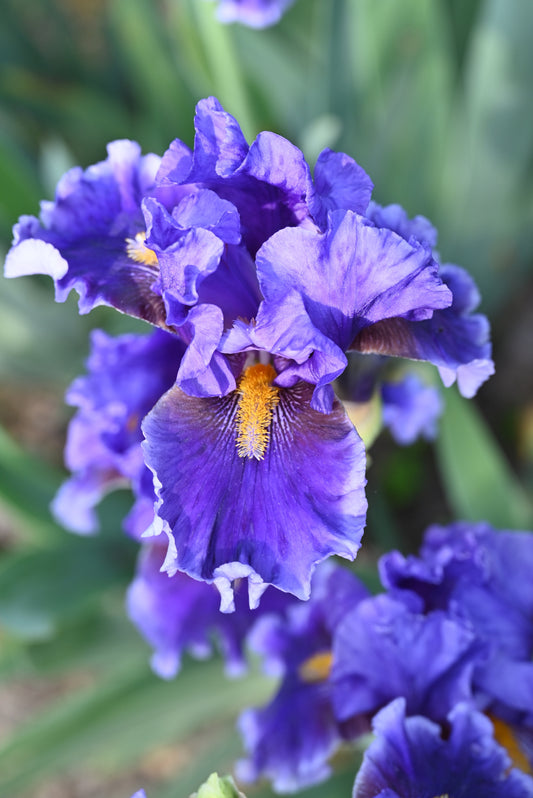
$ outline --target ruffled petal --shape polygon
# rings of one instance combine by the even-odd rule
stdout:
[[[368,206],[373,188],[373,183],[362,167],[357,164],[351,157],[344,153],[335,152],[328,148],[319,155],[314,169],[314,181],[316,192],[309,204],[312,215],[319,226],[323,229],[327,226],[327,216],[329,211],[340,209],[350,210],[360,214],[364,214]]]
[[[333,553],[353,559],[360,545],[366,510],[364,487],[365,454],[362,443],[338,401],[328,416],[313,411],[309,405],[311,388],[302,383],[289,390],[279,389],[279,401],[273,409],[268,442],[263,459],[238,455],[236,427],[238,392],[221,399],[199,399],[187,395],[176,388],[167,393],[143,423],[145,460],[154,473],[160,504],[158,513],[169,525],[177,545],[176,567],[198,578],[211,581],[229,564],[241,564],[255,573],[260,580],[303,598],[309,595],[310,576],[316,563]]]
[[[515,770],[509,771],[509,759],[504,749],[495,742],[490,721],[480,713],[460,704],[449,715],[450,733],[444,736],[440,727],[422,716],[406,717],[406,700],[399,698],[383,709],[373,721],[376,738],[367,750],[354,786],[353,798],[418,798],[422,796],[464,796],[470,798],[526,798],[533,793],[533,779]]]
[[[342,720],[364,713],[373,713],[397,696],[404,696],[410,714],[423,714],[435,720],[444,720],[452,707],[460,701],[470,701],[472,694],[472,676],[475,665],[484,658],[485,648],[476,638],[472,630],[437,611],[425,617],[404,603],[383,595],[364,601],[339,624],[334,643],[333,700],[337,716]]]
[[[59,182],[54,202],[43,202],[41,206],[41,220],[23,216],[14,231],[14,244],[7,260],[7,276],[37,273],[50,274],[55,280],[57,301],[64,301],[74,287],[80,295],[79,312],[86,313],[98,305],[105,304],[164,327],[164,307],[161,299],[152,288],[158,274],[157,261],[153,252],[147,251],[135,237],[144,233],[144,222],[141,211],[141,200],[153,185],[160,158],[153,155],[141,156],[139,145],[130,141],[117,141],[108,145],[108,158],[84,171],[79,168],[71,169]]]
[[[479,298],[476,286],[468,274],[458,266],[446,265],[441,268],[440,275],[453,293],[453,304],[448,308],[435,311],[431,319],[414,323],[408,319],[396,318],[378,322],[362,330],[355,339],[351,348],[361,352],[396,356],[428,361],[437,366],[444,384],[448,387],[456,381],[463,396],[470,398],[475,394],[482,383],[494,373],[489,336],[489,324],[485,316],[471,313]]]
[[[257,256],[258,277],[266,301],[260,310],[259,319],[267,317],[270,323],[254,333],[257,345],[268,350],[279,326],[279,343],[274,352],[294,360],[294,349],[285,348],[287,342],[294,343],[294,338],[284,338],[287,325],[288,304],[295,305],[292,291],[302,296],[297,315],[307,317],[306,332],[297,336],[297,343],[302,351],[305,347],[313,349],[316,331],[329,340],[336,353],[346,350],[359,332],[380,319],[402,317],[429,318],[434,310],[449,305],[453,296],[437,275],[437,266],[424,247],[411,245],[391,231],[369,226],[365,219],[350,211],[330,213],[330,226],[325,234],[300,228],[283,230],[276,234],[262,247]],[[327,383],[339,368],[338,353],[334,358],[326,357],[318,367],[312,381],[319,385]],[[311,381],[308,364],[304,363],[293,372]],[[304,330],[303,322],[298,318],[298,330]],[[264,342],[261,333],[266,333]]]

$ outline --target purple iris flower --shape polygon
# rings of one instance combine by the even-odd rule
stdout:
[[[23,217],[15,229],[15,241],[5,263],[8,277],[39,272],[53,276],[58,300],[76,288],[82,313],[104,303],[166,329],[184,345],[175,383],[143,420],[144,460],[153,473],[158,517],[172,543],[166,567],[218,585],[225,606],[230,608],[232,581],[247,576],[254,605],[268,583],[304,599],[309,595],[311,573],[318,562],[335,553],[353,560],[359,548],[365,521],[365,452],[360,438],[334,394],[330,383],[347,369],[347,350],[377,348],[385,353],[427,359],[454,373],[482,362],[480,317],[471,316],[475,291],[463,272],[454,270],[446,277],[433,256],[428,234],[408,236],[366,215],[373,185],[363,169],[347,155],[326,150],[317,159],[313,177],[301,151],[281,136],[263,131],[249,146],[236,121],[211,97],[196,106],[194,150],[176,139],[162,158],[141,155],[137,144],[124,141],[111,143],[107,160],[85,171],[71,170],[59,184],[55,201],[42,205],[41,218]],[[151,490],[141,467],[137,491],[144,499],[130,523],[136,529],[150,513]],[[87,482],[87,514],[102,488]],[[432,319],[451,308],[443,336]],[[82,460],[73,466],[79,474],[88,465]],[[87,516],[77,527],[93,523]]]
[[[328,760],[346,736],[352,737],[368,729],[365,724],[347,726],[337,721],[332,708],[330,684],[328,680],[331,663],[331,649],[333,632],[346,611],[368,596],[368,592],[356,578],[345,569],[325,564],[315,571],[311,599],[304,604],[296,603],[287,609],[285,616],[266,616],[257,623],[249,637],[250,646],[264,658],[265,669],[272,674],[281,675],[281,684],[271,703],[262,709],[251,709],[244,712],[239,721],[239,726],[249,758],[238,763],[237,773],[245,781],[253,781],[263,776],[271,779],[277,792],[294,791],[327,778],[330,773]]]
[[[264,28],[276,24],[281,18],[283,14],[295,0],[218,0],[217,16],[220,21],[225,23],[238,22],[244,25],[254,28]]]
[[[220,597],[214,585],[195,580],[185,574],[179,572],[170,577],[162,569],[168,548],[159,539],[142,548],[135,578],[127,593],[127,606],[130,617],[153,648],[154,652],[151,662],[153,669],[161,678],[172,679],[180,669],[182,653],[186,650],[195,657],[201,659],[211,655],[213,648],[212,641],[213,635],[226,661],[226,669],[229,676],[241,675],[247,669],[243,650],[244,642],[253,624],[265,613],[278,614],[296,600],[286,594],[271,588],[267,590],[259,608],[253,611],[249,608],[246,591],[235,590],[235,610],[233,614],[220,613]]]
[[[439,726],[427,718],[419,716],[406,717],[405,699],[399,698],[384,708],[376,717],[373,724],[376,738],[367,750],[354,785],[353,798],[434,798],[448,796],[452,798],[529,798],[533,793],[533,779],[515,769],[509,770],[511,763],[504,749],[495,742],[491,723],[486,717],[463,704],[456,705],[448,717],[449,730],[445,736]]]
[[[404,557],[398,552],[392,552],[381,559],[380,569],[384,585],[394,591],[417,593],[423,601],[426,612],[440,607],[469,625],[488,648],[490,656],[476,668],[475,681],[477,692],[485,697],[485,706],[497,715],[533,729],[533,629],[530,621],[533,616],[533,594],[531,590],[531,575],[533,567],[533,534],[527,532],[497,531],[485,523],[473,524],[463,522],[446,527],[433,526],[428,529],[419,557]]]
[[[434,386],[426,385],[414,374],[407,374],[400,380],[392,382],[384,382],[381,387],[382,409],[383,423],[390,431],[397,443],[401,445],[409,445],[420,437],[430,440],[436,437],[438,420],[443,410],[443,403],[440,393]]]
[[[456,703],[463,701],[472,701],[472,674],[478,661],[483,660],[484,648],[471,629],[453,620],[440,610],[426,615],[421,614],[421,602],[412,596],[400,601],[386,595],[380,595],[362,602],[344,618],[336,630],[333,645],[332,693],[336,716],[341,720],[364,714],[372,714],[396,697],[404,696],[409,714],[421,714],[441,722]]]
[[[66,464],[74,474],[61,488],[53,503],[54,514],[67,527],[79,533],[94,533],[98,525],[94,507],[106,493],[118,487],[133,486],[137,502],[125,522],[126,529],[138,538],[154,520],[154,494],[151,474],[144,464],[141,447],[141,421],[161,395],[174,383],[184,347],[177,337],[161,330],[143,336],[131,334],[114,338],[99,330],[94,330],[91,337],[91,352],[87,362],[88,374],[76,379],[67,391],[67,402],[79,408],[69,425],[65,456]]]

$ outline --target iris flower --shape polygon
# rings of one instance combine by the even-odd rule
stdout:
[[[104,303],[162,328],[183,346],[168,368],[177,371],[175,384],[159,399],[142,422],[144,460],[153,473],[157,516],[170,541],[164,568],[216,584],[222,594],[222,608],[233,609],[232,583],[247,577],[252,607],[269,583],[302,599],[309,596],[311,575],[316,564],[334,553],[353,560],[359,548],[366,517],[364,446],[333,390],[332,382],[346,370],[350,351],[406,356],[435,363],[447,384],[457,377],[460,389],[470,395],[491,372],[487,322],[471,314],[476,297],[470,280],[461,269],[442,270],[426,237],[407,234],[390,220],[367,214],[373,183],[350,156],[326,150],[318,157],[313,177],[302,153],[283,137],[264,131],[249,146],[236,122],[213,97],[197,104],[194,151],[176,139],[162,158],[141,155],[138,145],[125,141],[109,144],[107,160],[84,171],[73,169],[59,183],[55,202],[42,203],[41,218],[23,217],[15,229],[15,241],[6,261],[7,276],[44,272],[55,278],[57,299],[63,300],[73,287],[79,292],[81,313]]]
[[[354,786],[353,798],[429,798],[449,796],[455,798],[526,798],[533,794],[533,779],[516,769],[510,770],[510,762],[505,750],[495,742],[490,721],[483,715],[462,704],[457,705],[448,716],[449,730],[445,736],[438,725],[422,716],[405,717],[405,699],[399,698],[383,709],[374,720],[375,739],[366,752]]]

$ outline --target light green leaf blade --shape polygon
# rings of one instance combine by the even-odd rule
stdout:
[[[440,435],[436,444],[437,457],[449,501],[458,519],[474,521],[487,521],[496,527],[525,529],[533,527],[533,508],[506,459],[474,404],[465,400],[451,389],[446,396],[446,409],[442,418]]]

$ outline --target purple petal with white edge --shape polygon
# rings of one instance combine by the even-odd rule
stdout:
[[[238,22],[244,25],[254,28],[264,28],[275,24],[280,20],[282,15],[295,0],[219,0],[216,14],[218,19],[224,23],[229,23]]]
[[[338,401],[328,416],[313,411],[309,404],[312,388],[302,383],[289,390],[279,389],[279,400],[272,410],[268,443],[261,459],[238,454],[236,423],[239,395],[237,391],[224,398],[197,399],[174,387],[164,396],[145,420],[143,428],[146,439],[144,449],[146,462],[155,474],[160,505],[157,512],[168,524],[176,541],[177,555],[176,567],[197,578],[212,581],[220,575],[232,579],[236,565],[258,575],[256,579],[302,598],[308,597],[310,577],[316,563],[335,553],[353,560],[359,547],[366,514],[364,491],[365,454],[363,444]]]
[[[409,218],[405,210],[398,204],[393,204],[386,206],[381,206],[371,200],[366,211],[366,216],[378,227],[389,228],[407,240],[413,237],[420,242],[425,244],[432,248],[436,246],[438,234],[436,229],[426,217],[419,215],[413,218]]]
[[[159,159],[153,155],[141,156],[139,145],[130,141],[117,141],[108,145],[108,158],[84,171],[76,167],[65,174],[58,184],[55,201],[41,203],[41,220],[23,216],[14,230],[14,245],[7,257],[7,275],[46,273],[55,279],[56,301],[64,301],[74,287],[79,294],[79,312],[86,313],[98,305],[105,304],[164,327],[164,309],[161,298],[152,290],[158,271],[155,255],[144,247],[135,237],[144,232],[144,222],[141,211],[141,199],[153,186]]]
[[[350,156],[341,152],[335,152],[328,148],[319,155],[315,166],[314,175],[315,193],[309,203],[311,213],[319,226],[323,229],[327,226],[327,216],[329,211],[340,209],[350,210],[360,214],[364,214],[368,206],[373,188],[373,183],[363,168],[358,165]]]
[[[414,798],[440,796],[449,796],[455,798],[529,798],[533,793],[533,779],[515,769],[509,771],[510,761],[505,750],[494,741],[492,724],[486,717],[463,704],[457,705],[451,712],[448,719],[451,731],[445,736],[438,725],[421,716],[406,717],[405,699],[398,698],[382,710],[373,721],[376,738],[367,749],[354,786],[353,798]]]
[[[361,352],[396,356],[428,361],[437,366],[443,382],[447,388],[456,380],[461,394],[468,398],[472,397],[484,381],[494,373],[489,336],[489,323],[484,315],[470,313],[476,307],[479,295],[472,278],[461,268],[450,264],[441,267],[440,276],[453,292],[453,303],[449,308],[435,311],[432,318],[426,321],[413,322],[399,318],[380,322],[362,330],[356,338],[351,348]]]
[[[440,392],[433,386],[424,384],[415,374],[409,374],[399,381],[382,383],[381,390],[383,423],[389,428],[396,442],[402,445],[412,444],[417,438],[422,437],[428,440],[435,439],[437,432],[437,423],[444,407]]]
[[[437,611],[425,616],[418,611],[386,595],[381,595],[360,603],[337,628],[333,646],[334,660],[332,676],[333,686],[333,702],[338,718],[342,721],[359,714],[373,713],[395,697],[402,696],[406,699],[409,713],[420,713],[438,721],[444,720],[452,707],[459,701],[469,701],[472,695],[472,676],[474,667],[484,659],[486,647],[480,643],[472,630]]]
[[[4,274],[8,278],[37,274],[44,274],[51,277],[56,281],[64,277],[68,270],[68,263],[53,245],[37,239],[28,238],[24,240],[10,250],[6,258]],[[30,220],[30,225],[35,226],[36,219],[32,217],[24,217]],[[20,227],[15,229],[15,238],[20,234]],[[25,226],[23,220],[18,224]]]

